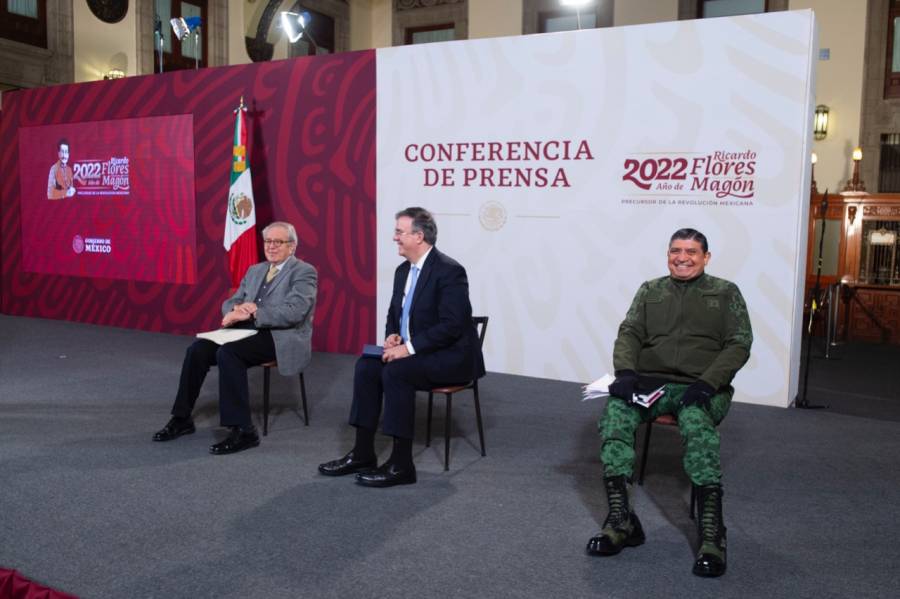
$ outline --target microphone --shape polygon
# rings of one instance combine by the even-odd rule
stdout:
[[[828,204],[828,189],[826,189],[822,200],[821,208],[822,214],[822,218],[825,218],[825,214],[827,210]]]

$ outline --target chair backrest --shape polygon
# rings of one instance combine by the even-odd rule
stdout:
[[[488,322],[488,316],[473,316],[472,319],[479,337],[479,342],[481,347],[483,348],[483,344],[486,333],[486,330]]]

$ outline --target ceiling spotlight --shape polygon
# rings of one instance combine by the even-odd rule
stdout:
[[[308,35],[306,30],[310,20],[310,15],[307,11],[302,13],[280,12],[281,28],[284,30],[291,44],[302,38],[305,32]]]
[[[595,0],[559,0],[561,6],[565,7],[574,8],[576,12],[577,25],[577,29],[581,31],[581,18],[580,14],[581,8],[593,3]]]
[[[170,22],[176,37],[180,41],[184,39],[189,33],[199,28],[201,24],[201,18],[198,16],[191,16],[193,17],[181,18],[172,18]]]

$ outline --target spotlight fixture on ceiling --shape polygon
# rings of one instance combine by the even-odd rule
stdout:
[[[294,43],[300,39],[305,35],[311,40],[307,27],[310,22],[310,15],[308,12],[296,13],[283,11],[280,14],[281,27],[287,36],[290,43]]]
[[[190,33],[194,33],[195,51],[195,69],[199,68],[199,58],[200,54],[199,47],[199,34],[202,22],[200,16],[193,16],[185,18],[181,17],[177,18],[172,18],[170,21],[174,34],[179,41],[183,41]]]
[[[201,18],[196,16],[191,17],[183,18],[184,17],[172,18],[170,21],[171,25],[176,36],[179,41],[183,40],[190,32],[195,31],[201,27]]]
[[[594,3],[595,0],[559,0],[561,6],[565,7],[574,8],[576,12],[577,24],[578,30],[582,29],[581,28],[580,11],[581,8]]]
[[[154,18],[154,31],[155,43],[159,64],[159,72],[162,73],[164,69],[163,58],[165,38],[164,40],[162,21],[158,13],[155,13]]]

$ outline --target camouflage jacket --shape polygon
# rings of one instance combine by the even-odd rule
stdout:
[[[751,324],[743,297],[734,283],[704,273],[692,281],[680,281],[668,276],[648,281],[641,285],[618,331],[613,358],[615,370],[631,369],[641,375],[676,382],[690,383],[699,379],[718,389],[729,385],[736,373],[748,361],[752,338]]]

